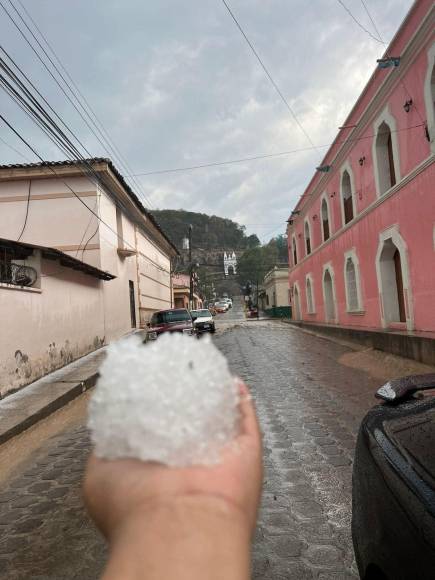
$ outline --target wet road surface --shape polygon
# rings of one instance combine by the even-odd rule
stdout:
[[[306,579],[344,579],[356,577],[349,527],[352,454],[359,422],[366,410],[374,403],[373,392],[381,381],[372,379],[364,372],[339,364],[338,359],[348,352],[348,348],[304,333],[280,322],[253,321],[243,322],[239,308],[219,319],[215,342],[228,358],[234,372],[244,378],[251,387],[256,402],[264,437],[265,479],[262,506],[253,548],[253,578],[257,580]],[[81,496],[80,485],[84,464],[90,448],[83,412],[80,418],[40,444],[0,487],[0,578],[11,580],[25,579],[40,580],[80,579],[85,580],[97,578],[103,567],[106,554],[104,543],[85,513]]]

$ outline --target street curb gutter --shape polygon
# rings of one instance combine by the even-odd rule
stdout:
[[[80,381],[69,382],[68,380],[58,382],[57,385],[63,384],[64,386],[59,394],[40,406],[36,406],[30,414],[20,419],[12,425],[8,426],[3,424],[8,422],[0,417],[0,446],[21,433],[59,409],[63,407],[96,384],[99,374],[97,372]]]

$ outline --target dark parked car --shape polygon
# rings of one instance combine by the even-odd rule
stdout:
[[[190,335],[194,335],[194,330],[192,317],[187,309],[172,309],[155,312],[152,316],[150,323],[148,323],[148,328],[145,341],[155,340],[162,334],[167,332],[174,333],[174,332],[183,333]]]
[[[365,580],[433,580],[435,576],[435,374],[408,377],[391,381],[378,390],[377,397],[384,399],[384,403],[370,410],[362,422],[357,442],[353,472],[352,533],[356,559],[360,575]]]

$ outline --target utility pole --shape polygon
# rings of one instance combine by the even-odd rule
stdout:
[[[189,298],[189,306],[191,310],[193,306],[193,274],[192,251],[192,233],[193,227],[190,223],[189,228],[189,232],[188,236],[189,242],[189,269],[190,275]]]

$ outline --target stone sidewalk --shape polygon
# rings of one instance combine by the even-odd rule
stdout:
[[[4,443],[74,399],[88,389],[95,385],[98,375],[98,369],[105,355],[105,346],[36,381],[30,385],[0,400],[0,445]]]

